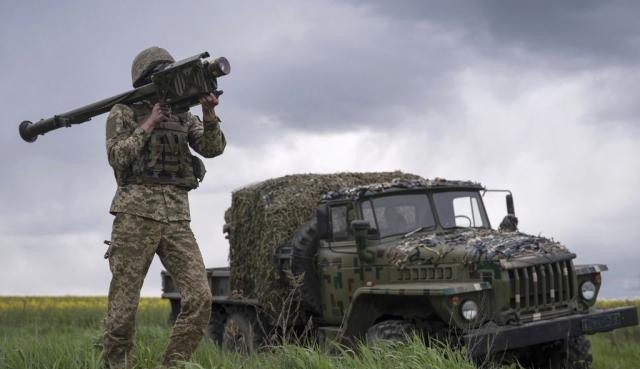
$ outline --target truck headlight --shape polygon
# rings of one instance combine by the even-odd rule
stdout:
[[[477,305],[474,301],[470,300],[466,300],[461,306],[461,313],[463,317],[467,320],[472,320],[476,318],[478,313],[478,307]]]
[[[594,284],[590,281],[585,281],[587,282],[582,283],[580,291],[583,298],[587,300],[591,300],[594,298],[596,289]]]

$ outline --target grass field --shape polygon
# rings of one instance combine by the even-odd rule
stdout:
[[[601,368],[640,369],[640,327],[636,326],[617,330],[610,332],[597,334],[589,337],[592,345],[591,352],[594,358],[593,364],[594,368]],[[611,300],[597,301],[595,308],[611,308],[623,306],[636,306],[640,312],[640,299],[634,300]]]
[[[106,313],[106,297],[0,297],[0,369],[43,368],[102,368],[104,364],[100,356],[102,345],[100,320]],[[203,341],[187,368],[401,368],[474,368],[473,364],[464,358],[464,352],[435,347],[425,348],[418,340],[405,347],[397,347],[380,350],[363,349],[359,356],[344,350],[332,355],[325,355],[320,350],[284,345],[275,347],[268,352],[246,357],[242,355],[226,353],[218,348]],[[138,330],[134,368],[153,368],[158,365],[170,332],[167,321],[170,308],[167,301],[156,298],[142,298],[138,313]],[[640,368],[640,328],[634,327],[590,337],[595,368]],[[632,305],[640,307],[640,300],[599,301],[598,307],[612,307]]]

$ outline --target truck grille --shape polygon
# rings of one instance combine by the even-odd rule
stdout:
[[[567,260],[543,265],[530,266],[517,269],[508,270],[511,286],[511,293],[510,306],[515,309],[524,313],[546,311],[566,307],[575,295],[577,291],[574,280],[574,269],[571,260]]]

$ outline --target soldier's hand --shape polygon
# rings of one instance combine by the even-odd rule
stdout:
[[[203,113],[203,119],[209,121],[216,119],[215,107],[219,104],[219,101],[213,93],[208,94],[210,95],[203,95],[199,97],[199,101],[202,107]],[[223,90],[218,90],[220,96],[225,92]]]
[[[146,130],[147,132],[151,133],[156,126],[161,123],[169,120],[171,112],[169,107],[162,107],[158,102],[154,106],[150,115],[145,121],[142,125],[142,128]]]

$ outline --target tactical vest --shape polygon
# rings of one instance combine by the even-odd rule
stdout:
[[[174,115],[172,114],[169,121],[159,124],[155,127],[143,148],[140,155],[129,168],[117,174],[119,185],[134,184],[164,184],[182,186],[191,189],[197,188],[202,181],[206,171],[203,162],[197,157],[191,154],[188,141],[188,125],[185,113]],[[151,113],[151,108],[139,103],[130,106],[134,112],[136,120],[139,125],[143,123]]]

